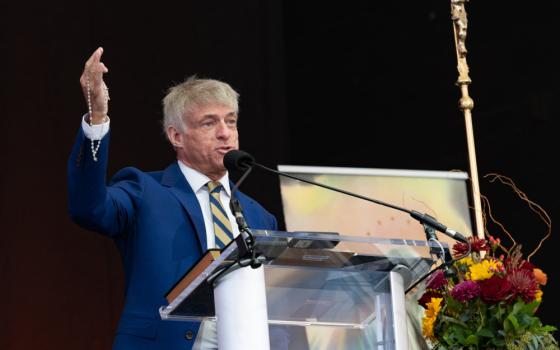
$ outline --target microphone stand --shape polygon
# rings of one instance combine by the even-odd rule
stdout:
[[[463,255],[455,259],[452,259],[450,254],[446,254],[442,260],[444,262],[438,266],[421,277],[414,283],[405,290],[405,294],[406,294],[417,286],[421,282],[434,273],[441,269],[445,269],[444,270],[445,277],[449,277],[456,274],[456,271],[450,267],[453,263],[466,257],[471,253],[471,245],[468,241],[468,248],[467,252]]]
[[[234,196],[234,194],[238,189],[241,184],[250,173],[252,171],[252,167],[248,166],[245,170],[243,174],[234,186],[231,192],[230,208],[236,220],[240,234],[235,239],[239,252],[237,262],[237,264],[241,267],[251,266],[254,270],[262,265],[262,259],[260,259],[255,249],[255,239],[242,214],[242,207],[239,201]],[[242,262],[242,260],[248,260],[248,262]]]
[[[240,203],[234,196],[240,185],[242,183],[252,170],[252,167],[247,167],[241,177],[235,184],[231,191],[230,205],[230,209],[236,220],[240,234],[234,239],[238,249],[238,256],[236,261],[222,268],[206,279],[211,284],[226,272],[231,272],[240,268],[250,266],[255,269],[261,266],[265,259],[256,252],[254,237],[245,220],[242,214],[242,208]]]

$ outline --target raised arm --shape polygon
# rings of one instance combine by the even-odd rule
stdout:
[[[108,92],[103,77],[108,71],[107,67],[101,62],[103,48],[98,48],[86,62],[80,81],[89,112],[85,122],[79,129],[68,163],[68,208],[71,218],[82,227],[112,236],[118,235],[126,231],[134,219],[136,205],[140,199],[142,191],[142,181],[137,172],[126,171],[119,177],[119,181],[111,186],[107,186],[106,174],[107,170],[109,141],[107,116],[108,110]]]

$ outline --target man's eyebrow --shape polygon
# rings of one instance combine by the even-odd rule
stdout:
[[[210,113],[202,116],[202,119],[206,119],[210,118],[215,119],[213,118],[217,118],[221,117],[217,114]],[[237,116],[237,112],[233,111],[226,114],[225,117]]]
[[[202,116],[202,119],[215,118],[219,117],[218,116],[217,114],[213,114],[209,113],[211,114],[206,114]]]

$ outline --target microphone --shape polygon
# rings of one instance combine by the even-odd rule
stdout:
[[[447,227],[439,222],[434,218],[427,214],[423,214],[415,210],[411,210],[388,203],[375,199],[370,198],[330,186],[285,173],[269,168],[256,162],[254,158],[249,154],[243,151],[237,150],[230,150],[224,157],[224,165],[229,171],[238,170],[246,171],[242,179],[246,177],[248,171],[255,166],[269,172],[286,177],[321,187],[380,205],[384,206],[407,213],[422,224],[431,226],[438,231],[458,241],[469,244],[467,238],[460,233]]]
[[[249,154],[243,151],[239,150],[231,150],[224,155],[223,163],[226,169],[231,172],[233,170],[240,170],[244,171],[255,163],[255,159]]]
[[[451,229],[440,223],[434,218],[427,214],[423,214],[419,212],[414,210],[410,210],[409,213],[415,219],[423,224],[426,224],[432,227],[438,231],[443,233],[448,236],[456,240],[460,241],[464,243],[468,243],[467,238],[460,233],[456,231]]]
[[[254,163],[254,158],[247,153],[239,150],[232,150],[225,154],[223,161],[224,166],[230,173],[235,170],[242,170],[244,173],[231,190],[230,208],[235,218],[241,232],[245,231],[248,227],[244,219],[241,206],[238,200],[233,195],[247,176],[248,176],[252,169],[250,164]]]
[[[230,172],[239,171],[243,171],[243,174],[234,186],[232,190],[232,199],[234,193],[249,174],[252,169],[252,165],[255,160],[251,155],[243,151],[237,150],[231,150],[224,155],[223,163],[225,168]]]
[[[231,196],[229,206],[231,211],[235,218],[240,234],[236,239],[240,253],[240,256],[245,256],[253,252],[253,247],[254,239],[242,212],[242,206],[238,199],[234,197],[234,194],[238,189],[241,184],[251,171],[252,167],[245,164],[251,164],[254,162],[254,158],[245,152],[237,150],[230,151],[224,156],[223,163],[225,167],[230,173],[234,170],[243,170],[244,173],[231,190]],[[252,265],[254,262],[252,259]]]
[[[247,224],[242,213],[242,210],[241,205],[237,199],[232,197],[230,201],[230,209],[232,212],[234,216],[240,232],[242,233],[249,229]]]

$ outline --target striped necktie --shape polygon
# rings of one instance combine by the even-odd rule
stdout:
[[[207,186],[209,190],[210,207],[212,215],[213,224],[215,236],[215,243],[216,247],[222,249],[233,239],[233,235],[231,225],[226,212],[220,201],[220,193],[223,187],[219,182],[208,182]]]

